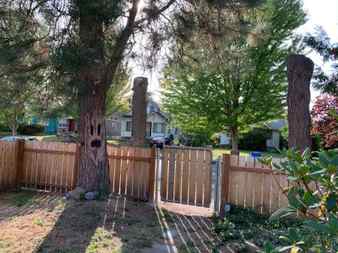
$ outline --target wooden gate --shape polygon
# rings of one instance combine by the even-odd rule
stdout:
[[[112,193],[120,194],[140,200],[152,200],[154,197],[155,169],[155,149],[126,146],[114,146],[108,145],[107,149],[109,161],[109,169],[111,189]]]
[[[211,198],[212,159],[212,153],[210,149],[171,147],[165,147],[163,150],[161,185],[161,200],[183,204],[208,207],[210,206]]]

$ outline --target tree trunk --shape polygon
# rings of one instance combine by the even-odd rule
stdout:
[[[310,103],[310,83],[314,68],[313,62],[308,58],[302,55],[290,55],[287,62],[288,88],[288,95],[287,99],[288,105],[288,125],[289,129],[288,142],[289,148],[293,148],[301,151],[302,152],[307,148],[311,148],[311,143],[310,130],[311,122],[309,105]]]
[[[109,182],[108,177],[108,165],[106,145],[105,114],[105,98],[104,92],[99,92],[102,93],[91,96],[85,96],[81,97],[80,106],[80,165],[78,185],[87,191],[107,191],[107,186]]]
[[[104,54],[104,39],[102,19],[97,15],[98,11],[87,11],[91,8],[97,8],[96,1],[79,1],[78,5],[80,12],[80,33],[81,53],[83,53],[84,61],[79,74],[80,87],[79,88],[80,112],[79,132],[80,134],[80,163],[78,185],[86,191],[93,191],[106,192],[108,184],[108,163],[106,147],[105,114],[105,101],[107,90],[110,84],[111,80],[106,80],[106,74]]]
[[[146,129],[147,111],[146,113],[147,105],[147,101],[146,96],[148,83],[147,78],[142,77],[138,77],[134,79],[133,91],[134,91],[132,103],[132,141],[134,145],[145,145],[146,135]]]
[[[17,126],[16,125],[14,126],[11,127],[12,136],[17,136]]]
[[[231,146],[232,144],[231,154],[235,155],[239,155],[238,140],[238,131],[237,127],[233,127],[230,129],[231,137]]]

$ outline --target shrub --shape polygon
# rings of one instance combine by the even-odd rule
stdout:
[[[277,211],[271,218],[279,218],[293,215],[297,212],[305,218],[300,227],[291,229],[281,239],[286,242],[288,246],[281,248],[280,252],[317,252],[326,252],[331,253],[338,252],[338,179],[337,175],[338,169],[338,150],[321,151],[314,154],[307,150],[301,154],[296,151],[290,150],[284,152],[284,156],[288,159],[279,165],[273,164],[279,171],[286,174],[290,183],[288,187],[284,189],[288,199],[289,207]],[[272,158],[271,157],[264,160],[266,164],[271,165]]]
[[[212,144],[210,137],[210,136],[203,134],[199,134],[195,133],[197,134],[193,134],[185,135],[185,136],[181,138],[180,143],[187,146],[199,147],[208,145]]]
[[[20,125],[18,129],[18,133],[24,135],[33,135],[43,133],[44,129],[44,126],[35,124],[36,125]]]
[[[239,138],[239,148],[245,150],[253,150],[266,151],[266,140],[270,138],[271,138],[272,131],[266,128],[253,128],[251,131],[241,134]]]
[[[0,124],[0,132],[10,132],[11,131],[10,128],[2,124]]]

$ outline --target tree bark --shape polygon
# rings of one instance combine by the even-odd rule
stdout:
[[[290,55],[287,62],[288,88],[288,94],[287,98],[288,108],[288,128],[289,126],[288,142],[289,148],[300,150],[302,153],[307,148],[311,148],[311,140],[310,133],[311,121],[309,104],[310,106],[310,83],[314,68],[313,62],[308,58],[302,55]]]
[[[230,131],[231,137],[231,146],[232,144],[231,154],[235,155],[239,155],[238,140],[238,131],[237,127],[231,127]]]
[[[147,105],[147,101],[146,96],[148,83],[147,78],[142,77],[138,77],[134,79],[133,91],[134,91],[132,103],[132,141],[134,145],[144,145],[146,140],[146,129],[147,111],[146,113]]]
[[[11,127],[12,136],[16,136],[17,134],[17,126],[16,125]]]
[[[106,192],[108,189],[108,163],[106,145],[105,116],[105,101],[107,90],[110,84],[111,80],[106,80],[106,74],[104,52],[104,42],[103,25],[102,20],[95,11],[89,12],[88,10],[90,3],[84,0],[83,5],[79,1],[78,5],[80,12],[80,40],[81,46],[86,62],[84,62],[79,73],[80,88],[79,89],[80,111],[79,134],[80,132],[80,163],[78,185],[86,191],[93,191]]]

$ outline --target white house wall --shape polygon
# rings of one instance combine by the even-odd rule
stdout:
[[[148,115],[147,120],[147,122],[151,122],[152,124],[152,130],[151,137],[165,137],[166,135],[167,127],[167,123],[165,119],[159,115],[155,113]],[[133,119],[131,118],[122,118],[121,121],[121,137],[127,137],[125,138],[131,137],[131,131],[126,131],[126,129],[127,121],[131,121]],[[155,123],[164,123],[165,125],[165,132],[163,133],[154,133],[153,130],[154,130],[153,125]]]
[[[131,137],[131,131],[129,132],[130,131],[126,131],[126,129],[127,121],[131,121],[131,119],[122,118],[121,121],[121,137]]]

